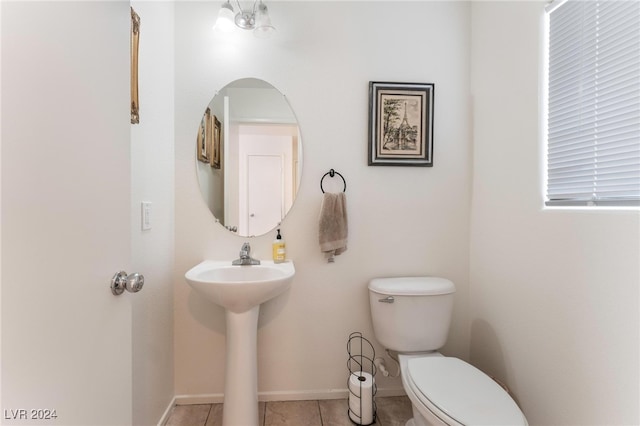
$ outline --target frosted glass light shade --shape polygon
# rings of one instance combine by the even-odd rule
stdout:
[[[265,38],[270,36],[274,33],[276,29],[272,24],[268,12],[267,6],[260,2],[258,9],[256,13],[256,27],[254,31],[254,35],[258,37]]]
[[[228,1],[222,5],[218,13],[218,16],[213,29],[224,32],[229,32],[233,30],[235,25],[234,22],[234,12],[231,5]]]

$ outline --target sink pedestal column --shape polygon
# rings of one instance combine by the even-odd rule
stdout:
[[[257,329],[260,304],[242,313],[236,313],[226,310],[226,360],[223,414],[223,426],[258,426],[257,370]]]

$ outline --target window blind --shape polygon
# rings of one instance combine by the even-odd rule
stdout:
[[[568,0],[549,12],[548,140],[547,175],[547,205],[640,205],[640,1],[590,1]]]

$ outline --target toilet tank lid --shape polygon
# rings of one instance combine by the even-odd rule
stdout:
[[[423,276],[424,277],[401,277],[375,278],[370,281],[368,286],[369,290],[386,295],[410,296],[429,295],[441,295],[455,293],[455,285],[449,280],[444,278]]]

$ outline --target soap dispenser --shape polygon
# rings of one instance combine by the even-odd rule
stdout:
[[[274,263],[280,263],[284,262],[286,257],[285,242],[280,233],[280,229],[277,229],[277,235],[272,245],[272,251],[273,259]]]

